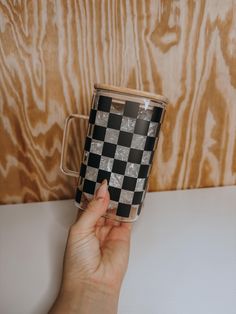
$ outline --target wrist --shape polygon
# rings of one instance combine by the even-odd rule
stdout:
[[[76,287],[76,289],[67,288],[62,285],[58,296],[52,309],[50,313],[55,314],[65,313],[72,314],[76,313],[79,314],[89,313],[104,314],[116,314],[118,305],[119,292],[110,290],[110,292],[107,288],[97,285],[88,283],[84,283]]]

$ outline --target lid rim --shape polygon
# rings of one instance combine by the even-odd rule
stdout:
[[[165,103],[166,104],[168,104],[169,101],[168,98],[162,95],[156,95],[156,94],[144,91],[141,91],[124,87],[119,87],[112,85],[105,84],[101,84],[95,83],[94,86],[95,89],[98,89],[107,90],[111,92],[124,93],[130,95],[137,96],[145,98],[146,97],[151,99],[155,101],[161,101]]]

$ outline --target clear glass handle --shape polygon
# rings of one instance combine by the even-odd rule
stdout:
[[[71,122],[74,119],[81,119],[88,120],[89,118],[89,116],[78,114],[71,114],[66,120],[66,122],[63,136],[62,147],[62,151],[60,164],[60,168],[63,173],[67,175],[75,177],[79,177],[79,172],[77,172],[67,168],[66,163],[66,157],[68,148],[68,144],[69,130]]]

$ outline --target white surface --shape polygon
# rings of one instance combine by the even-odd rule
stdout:
[[[152,193],[147,194],[145,206],[138,221],[134,224],[129,268],[122,288],[119,305],[119,314],[200,314],[236,314],[236,187]],[[39,314],[46,313],[55,297],[60,280],[63,254],[68,228],[75,218],[76,212],[72,200],[22,205],[0,206],[0,314]]]

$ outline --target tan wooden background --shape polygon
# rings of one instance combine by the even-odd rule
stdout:
[[[236,184],[236,1],[220,0],[193,1],[145,0],[80,0],[0,1],[0,203],[13,203],[67,198],[73,196],[74,181],[60,173],[59,164],[63,126],[65,117],[70,113],[88,113],[94,81],[164,94],[170,99],[170,103],[161,135],[150,182],[150,190],[164,190]],[[82,123],[79,127],[81,136],[77,140],[80,153],[85,132]]]

